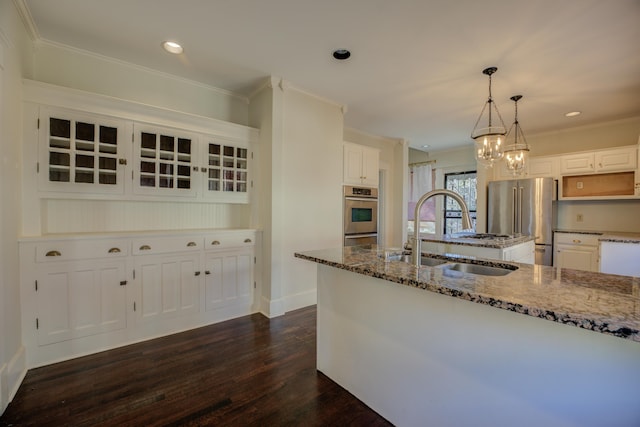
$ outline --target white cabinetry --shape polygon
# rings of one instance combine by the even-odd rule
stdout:
[[[127,133],[127,122],[109,117],[84,113],[62,108],[41,107],[39,119],[38,188],[43,191],[64,192],[83,192],[103,194],[124,194],[124,180],[127,151],[124,147]]]
[[[153,320],[159,318],[174,317],[193,313],[198,311],[199,291],[198,278],[200,274],[198,253],[191,255],[174,254],[160,255],[150,255],[137,257],[134,264],[135,278],[139,283],[139,293],[134,309],[142,320]]]
[[[182,131],[155,126],[135,123],[134,128],[134,147],[135,155],[134,180],[134,192],[138,194],[145,194],[195,197],[198,192],[193,178],[194,150],[198,143],[198,139],[196,135]]]
[[[602,173],[606,172],[629,171],[635,170],[637,166],[637,147],[633,146],[619,148],[574,154],[561,156],[561,174],[567,174]]]
[[[554,235],[555,266],[559,268],[566,268],[599,272],[598,241],[598,236],[593,234],[573,233],[562,233],[556,232]]]
[[[106,260],[96,260],[75,262],[52,262],[44,264],[38,271],[35,287],[35,294],[37,310],[36,322],[37,338],[39,346],[86,336],[122,329],[126,327],[126,284],[125,263],[123,259],[118,261]]]
[[[116,237],[82,236],[47,239],[27,239],[20,243],[22,322],[23,341],[27,350],[28,366],[32,367],[150,338],[181,331],[254,312],[254,255],[257,233],[252,230],[221,230],[216,232],[158,233],[129,234]]]
[[[361,145],[349,143],[344,143],[344,174],[343,179],[345,185],[361,185],[373,187],[377,187],[379,183],[379,150]]]
[[[612,242],[604,241],[600,243],[600,252],[601,256],[600,263],[600,272],[605,273],[622,275],[640,277],[640,243],[634,243]]]
[[[180,201],[186,198],[195,202],[248,203],[251,184],[252,143],[258,140],[258,131],[245,126],[137,104],[93,94],[82,94],[59,87],[26,81],[24,87],[24,174],[27,203],[35,205],[35,200],[43,198],[127,200],[140,200],[140,197],[166,201]]]
[[[530,157],[525,167],[525,173],[520,176],[533,178],[536,177],[556,177],[559,175],[560,167],[560,156],[545,156],[543,157]],[[496,167],[494,173],[494,180],[503,180],[514,179],[514,177],[508,169],[505,162],[500,162]]]

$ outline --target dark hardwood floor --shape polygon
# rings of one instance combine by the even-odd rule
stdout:
[[[0,419],[0,425],[75,426],[103,425],[114,426],[200,426],[204,425],[261,426],[299,425],[312,426],[386,426],[391,424],[325,376],[315,370],[316,308],[308,307],[271,320],[257,314],[44,367],[30,370],[14,399]]]

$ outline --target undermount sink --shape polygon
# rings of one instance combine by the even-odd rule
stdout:
[[[457,271],[463,273],[467,273],[479,275],[490,276],[503,276],[515,271],[519,267],[513,266],[508,266],[513,268],[491,266],[476,264],[464,263],[450,263],[442,266],[441,268],[451,271]]]
[[[448,261],[440,259],[423,256],[421,258],[421,265],[424,266],[429,266],[431,267],[441,265],[447,263],[447,262]],[[408,263],[411,263],[411,255],[402,255],[398,260]]]

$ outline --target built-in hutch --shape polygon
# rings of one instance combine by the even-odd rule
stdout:
[[[30,81],[24,81],[23,207],[28,221],[20,241],[22,328],[29,368],[208,324],[257,311],[258,263],[261,234],[246,221],[245,227],[228,227],[128,230],[94,229],[79,233],[51,233],[45,225],[47,200],[73,204],[74,200],[103,202],[106,209],[126,203],[157,201],[172,205],[250,205],[253,187],[252,164],[259,131],[249,127]]]

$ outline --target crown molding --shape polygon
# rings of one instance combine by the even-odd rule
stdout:
[[[13,0],[13,2],[21,19],[26,30],[31,40],[35,42],[41,39],[39,32],[36,26],[29,8],[24,0]]]

